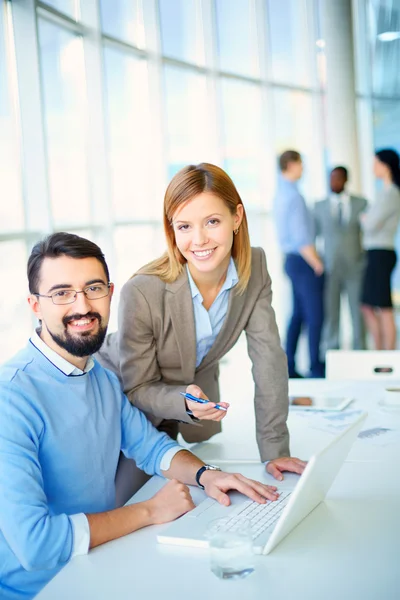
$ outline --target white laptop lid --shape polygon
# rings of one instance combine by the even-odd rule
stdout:
[[[347,456],[350,449],[368,413],[364,412],[346,429],[339,435],[333,438],[328,445],[310,459],[305,470],[291,496],[289,501],[284,510],[265,546],[263,553],[267,554],[293,529],[324,499]]]
[[[293,474],[286,474],[283,482],[278,484],[280,491],[287,490],[294,490],[287,505],[283,511],[273,530],[265,533],[255,540],[255,548],[257,552],[268,553],[316,507],[323,500],[345,459],[368,413],[362,413],[351,425],[338,436],[332,439],[324,449],[311,458],[301,478]],[[211,520],[224,516],[229,516],[230,509],[247,498],[236,492],[230,492],[232,507],[223,507],[214,500],[207,498],[201,502],[195,510],[190,512],[168,525],[156,536],[159,543],[187,546],[205,547],[209,544],[204,535]],[[233,471],[238,470],[248,477],[265,481],[260,475],[265,468],[259,463],[253,464],[233,465],[225,470]],[[267,483],[271,484],[275,483],[269,479]]]

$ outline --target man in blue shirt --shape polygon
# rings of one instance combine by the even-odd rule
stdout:
[[[302,176],[303,166],[300,154],[292,150],[288,150],[279,157],[280,176],[274,202],[274,211],[279,242],[282,250],[285,255],[285,270],[291,281],[293,297],[293,312],[288,327],[286,339],[286,351],[288,359],[289,377],[299,377],[295,364],[295,357],[298,342],[303,325],[307,326],[310,363],[310,377],[324,377],[324,368],[319,356],[321,335],[323,323],[323,278],[324,266],[315,249],[312,219],[304,200],[297,187],[297,182]]]
[[[117,377],[93,359],[90,355],[100,349],[106,334],[113,288],[103,254],[97,245],[76,235],[56,233],[35,245],[28,261],[29,304],[40,325],[26,347],[0,369],[0,598],[8,600],[33,597],[73,556],[85,554],[92,548],[148,525],[171,521],[194,507],[187,484],[204,486],[206,493],[226,505],[230,504],[227,490],[235,488],[261,504],[277,498],[276,488],[210,467],[153,427],[141,412],[131,405],[121,390]],[[171,480],[151,500],[115,509],[115,477],[120,450],[147,473],[162,475]]]

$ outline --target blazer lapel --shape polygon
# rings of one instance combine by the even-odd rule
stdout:
[[[166,298],[179,351],[182,369],[183,381],[193,381],[196,367],[196,338],[192,298],[186,270],[185,268],[183,272],[174,283],[166,284],[166,289],[168,293]]]

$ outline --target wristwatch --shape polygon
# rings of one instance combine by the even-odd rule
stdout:
[[[207,464],[203,466],[197,471],[195,478],[197,484],[200,488],[204,490],[204,486],[200,483],[200,478],[203,473],[204,472],[208,470],[219,471],[221,471],[221,468],[217,466]]]

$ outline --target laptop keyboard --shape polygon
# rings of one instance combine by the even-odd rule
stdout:
[[[224,530],[233,531],[238,527],[241,519],[246,519],[250,522],[254,540],[264,531],[273,525],[279,518],[289,499],[291,492],[281,492],[279,498],[275,501],[269,501],[265,504],[260,504],[253,501],[246,501],[238,505],[238,506],[230,516],[228,521],[224,527]]]

